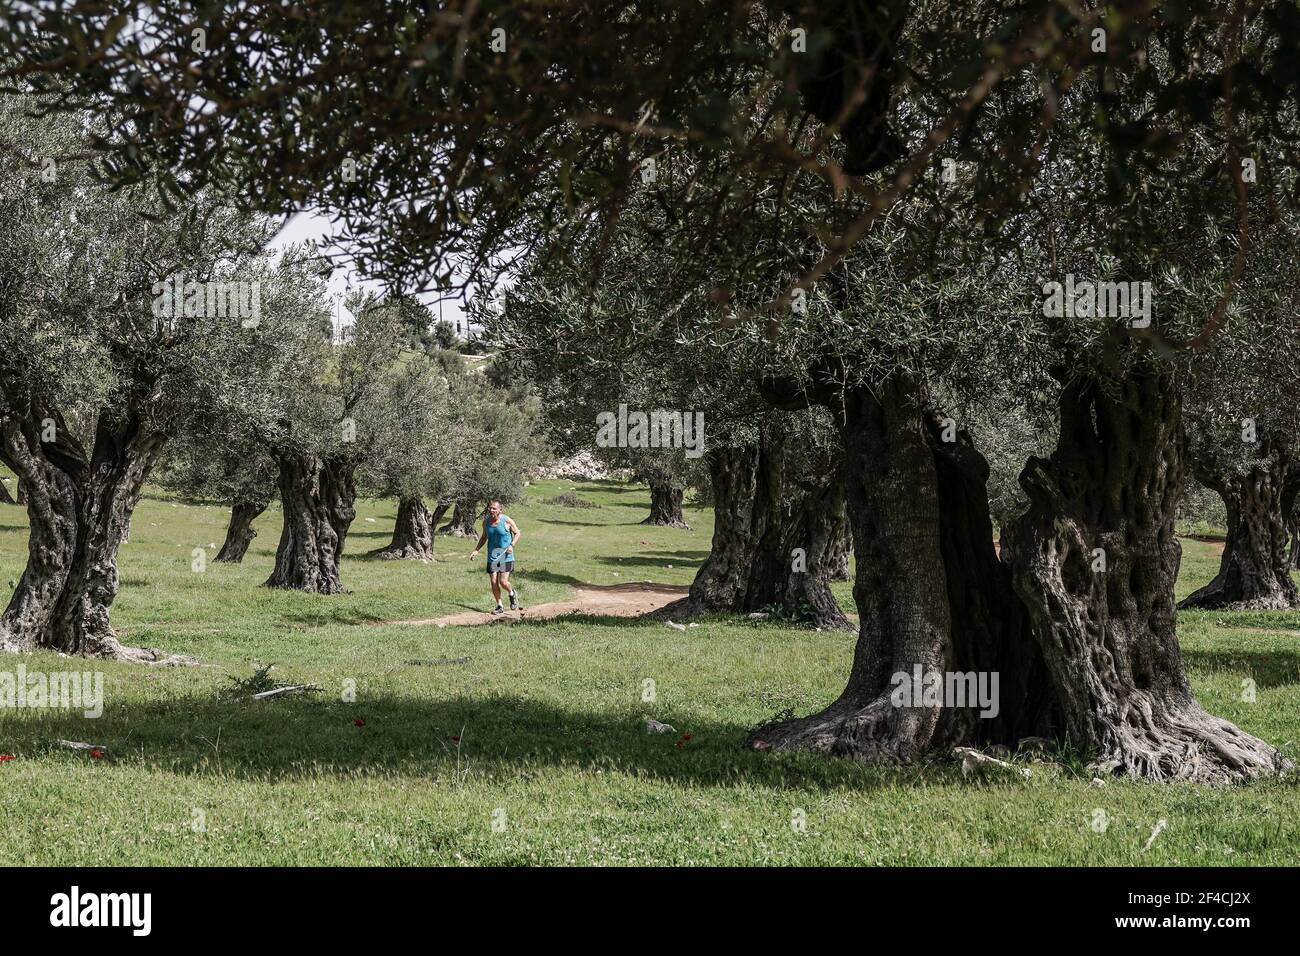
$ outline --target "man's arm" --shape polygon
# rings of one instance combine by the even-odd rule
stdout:
[[[522,533],[512,519],[507,522],[508,529],[512,535],[512,544],[506,549],[508,553],[513,554],[514,545],[518,543],[522,536]]]
[[[471,560],[475,558],[483,546],[486,541],[487,536],[486,531],[486,523],[483,531],[480,535],[474,549],[469,556]]]

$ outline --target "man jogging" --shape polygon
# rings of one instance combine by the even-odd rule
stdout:
[[[488,545],[488,556],[487,569],[496,605],[492,613],[498,615],[505,613],[501,601],[501,593],[503,588],[509,593],[510,610],[519,610],[517,592],[511,587],[510,576],[514,567],[514,548],[521,538],[521,532],[509,516],[503,515],[500,500],[491,500],[484,522],[483,531],[470,555],[471,560],[475,559],[486,541]]]

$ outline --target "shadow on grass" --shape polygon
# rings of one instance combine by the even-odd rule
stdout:
[[[637,485],[628,485],[612,482],[608,483],[589,483],[585,485],[575,485],[575,492],[615,494],[632,494],[647,497],[649,492],[648,487]]]
[[[545,524],[572,526],[591,527],[604,527],[606,523],[596,522],[572,521],[566,520],[542,518],[534,519]]]
[[[530,568],[522,567],[515,571],[513,577],[522,581],[537,582],[582,586],[586,583],[574,576],[556,573],[542,568]]]
[[[701,786],[871,790],[934,779],[933,770],[872,768],[853,761],[805,754],[762,753],[741,749],[749,728],[733,722],[701,721],[658,711],[655,716],[672,724],[679,733],[646,734],[642,709],[590,712],[514,696],[442,699],[378,694],[354,704],[340,702],[329,690],[315,695],[294,694],[262,701],[224,699],[216,695],[111,705],[94,722],[61,713],[6,721],[5,751],[19,755],[64,754],[58,739],[78,740],[105,747],[104,764],[138,765],[143,752],[147,763],[174,773],[278,781],[393,774],[419,775],[431,786],[447,786],[459,766],[469,766],[472,777],[504,779],[533,774],[545,766],[610,771]],[[682,732],[693,736],[677,747]]]
[[[1183,651],[1184,660],[1189,668],[1216,671],[1227,671],[1246,674],[1256,681],[1257,686],[1268,688],[1300,684],[1300,653],[1192,649]]]
[[[345,625],[352,626],[385,623],[385,619],[379,616],[354,609],[336,608],[318,613],[298,613],[284,614],[279,617],[279,621],[292,625],[311,627],[320,627],[336,625]]]
[[[698,559],[682,558],[673,559],[638,556],[615,557],[601,556],[596,558],[598,562],[608,565],[619,567],[646,567],[667,568],[671,566],[676,567],[688,567],[699,563]]]

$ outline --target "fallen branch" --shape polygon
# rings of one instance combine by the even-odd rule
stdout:
[[[284,694],[303,691],[314,692],[318,692],[322,689],[320,685],[308,684],[300,685],[287,685],[258,693],[252,695],[251,699],[256,700],[266,699]]]

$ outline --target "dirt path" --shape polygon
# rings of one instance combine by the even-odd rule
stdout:
[[[423,626],[448,626],[475,625],[506,621],[547,619],[576,613],[625,617],[634,617],[651,612],[689,593],[689,586],[646,583],[603,585],[586,584],[574,587],[572,596],[566,600],[526,607],[516,613],[508,610],[502,615],[494,616],[488,612],[468,611],[438,618],[392,622],[400,625]]]

